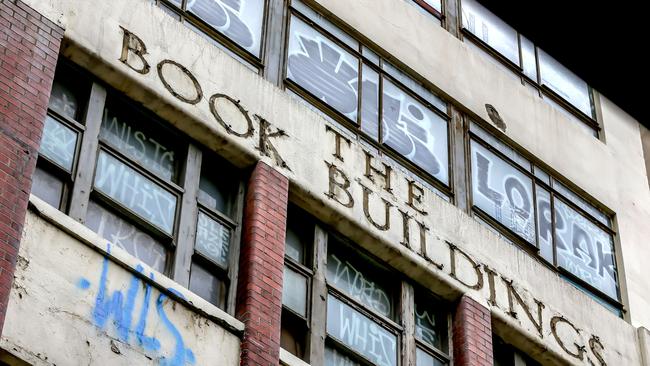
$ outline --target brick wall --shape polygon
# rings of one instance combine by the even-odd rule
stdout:
[[[34,171],[57,58],[63,30],[20,1],[0,0],[0,331],[4,323],[6,307],[12,282],[31,184],[31,177]]]
[[[453,325],[453,336],[454,362],[455,366],[493,366],[493,351],[492,340],[491,317],[489,310],[474,300],[465,295],[461,299],[455,311]]]
[[[279,352],[280,346],[282,285],[288,192],[288,180],[283,176],[263,162],[258,162],[251,176],[246,194],[242,242],[239,271],[236,314],[238,319],[245,323],[245,330],[241,348],[241,366],[259,365],[277,366],[279,362]]]

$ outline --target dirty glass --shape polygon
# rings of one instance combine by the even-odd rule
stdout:
[[[291,285],[283,287],[282,303],[290,309],[294,311],[305,318],[307,314],[307,278],[288,267],[284,266],[284,272],[283,283]]]
[[[189,288],[190,290],[214,305],[219,307],[223,307],[223,299],[225,295],[225,285],[215,276],[200,265],[193,261],[191,269]]]
[[[328,294],[327,309],[327,333],[369,360],[374,364],[380,366],[392,366],[397,365],[397,336],[371,320],[367,317],[335,297]]]
[[[131,223],[91,200],[88,205],[88,209],[85,224],[89,228],[94,231],[114,245],[123,249],[154,269],[160,272],[164,272],[166,261],[166,250],[164,245],[145,232],[141,230]]]
[[[219,265],[224,268],[228,268],[228,259],[230,239],[231,233],[230,229],[220,222],[215,220],[203,212],[199,212],[198,216],[196,233],[195,250],[202,254]]]
[[[353,121],[357,120],[357,109],[358,59],[338,45],[315,30],[299,19],[294,16],[291,20],[288,51],[287,74],[288,78],[309,92],[315,97]]]
[[[446,364],[442,362],[427,352],[418,347],[417,349],[416,347],[416,366],[442,366]]]
[[[112,198],[162,230],[167,234],[171,234],[173,230],[177,200],[176,196],[162,188],[129,166],[104,151],[100,151],[97,163],[94,184],[95,189]]]
[[[614,245],[612,236],[587,219],[561,200],[557,199],[554,201],[555,213],[555,235],[557,255],[557,264],[595,288],[612,298],[618,300],[616,273],[614,254]]]
[[[78,119],[80,110],[79,106],[79,102],[75,92],[57,80],[56,79],[53,83],[48,107],[62,115],[75,120]]]
[[[554,265],[553,250],[553,233],[552,222],[551,199],[550,193],[545,189],[536,184],[537,212],[538,239],[540,254],[545,260]]]
[[[446,338],[446,319],[443,313],[438,309],[436,309],[436,303],[432,301],[427,297],[416,297],[414,318],[415,322],[415,329],[416,337],[434,347],[441,350],[443,349],[443,343]]]
[[[39,153],[48,158],[69,172],[73,171],[72,170],[78,138],[78,134],[73,130],[48,115],[45,120]]]
[[[63,193],[64,184],[62,180],[46,171],[38,167],[37,167],[33,175],[31,193],[38,197],[49,204],[58,209],[60,207]]]
[[[588,85],[581,79],[551,57],[542,50],[538,50],[540,74],[541,84],[545,85],[586,115],[593,118],[591,104],[590,93]]]
[[[362,93],[361,116],[361,130],[374,140],[378,142],[379,134],[379,74],[365,64],[363,64],[362,71]]]
[[[264,0],[188,0],[186,7],[187,10],[252,54],[259,57],[261,53],[261,44],[264,9]]]
[[[535,225],[533,207],[532,183],[531,179],[508,163],[497,156],[475,141],[471,141],[472,196],[474,205],[489,215],[494,219],[532,244],[535,244]]]
[[[517,32],[511,27],[481,5],[475,0],[462,0],[462,22],[463,28],[470,32],[475,36],[490,46],[502,55],[517,65],[519,65],[519,50],[517,36]]]
[[[383,82],[382,117],[382,142],[442,182],[447,184],[449,179],[448,170],[447,122],[442,118],[409,95],[385,78]]]

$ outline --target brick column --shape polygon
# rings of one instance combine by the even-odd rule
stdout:
[[[6,308],[13,278],[17,257],[31,186],[31,178],[35,169],[35,165],[61,40],[63,36],[63,30],[20,1],[14,0],[0,0],[0,332],[4,323]]]
[[[493,366],[493,351],[492,340],[491,317],[489,310],[468,296],[464,295],[457,306],[454,316],[453,327],[453,336],[454,364],[457,366]]]
[[[243,233],[239,270],[236,314],[238,319],[245,323],[245,330],[241,350],[241,366],[261,365],[266,366],[277,366],[279,361],[282,297],[282,285],[288,192],[288,179],[263,162],[258,162],[249,181],[245,202]]]

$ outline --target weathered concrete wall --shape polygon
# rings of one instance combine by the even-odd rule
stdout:
[[[239,337],[232,332],[243,332],[242,324],[143,264],[139,263],[119,248],[108,245],[95,234],[32,196],[32,201],[37,207],[28,212],[23,236],[1,344],[5,350],[34,365],[208,365],[239,365]],[[59,226],[65,227],[69,232],[61,230]]]
[[[641,363],[635,329],[524,252],[503,241],[478,222],[424,187],[420,208],[428,211],[424,215],[406,203],[410,187],[403,171],[393,171],[390,193],[385,189],[386,182],[376,173],[373,182],[364,175],[366,163],[363,148],[357,141],[340,140],[342,161],[334,155],[337,141],[326,120],[163,13],[147,1],[82,2],[71,0],[30,1],[34,6],[65,23],[68,45],[62,52],[192,136],[243,167],[260,158],[281,170],[291,181],[294,197],[314,214],[385,261],[449,300],[464,292],[491,309],[493,317],[506,324],[520,346],[550,363],[598,364],[600,357],[610,365]],[[509,125],[508,135],[613,209],[617,210],[625,256],[641,258],[636,262],[631,259],[632,272],[641,271],[640,261],[647,257],[642,238],[650,237],[647,225],[635,227],[633,217],[650,217],[642,209],[648,206],[648,192],[640,190],[640,168],[626,170],[620,161],[635,167],[641,155],[638,127],[605,101],[603,105],[608,145],[588,136],[554,110],[516,86],[479,55],[430,25],[406,3],[390,0],[330,1],[322,3],[442,88],[448,88],[447,93],[483,117],[482,103],[495,104]],[[169,58],[185,66],[199,82],[205,96],[196,106],[176,99],[162,83],[154,65]],[[120,26],[137,35],[147,46],[146,60],[153,68],[143,76],[120,61],[124,33]],[[630,279],[632,311],[636,323],[646,322],[643,275],[636,273],[638,280]],[[209,97],[218,92],[229,96],[250,112],[251,126],[235,106],[221,97],[213,106],[225,123],[221,125],[211,112]],[[168,72],[162,75],[178,92],[193,95],[185,74]],[[131,53],[126,63],[137,66],[138,58]],[[287,136],[267,137],[281,128]],[[400,39],[418,28],[412,39]],[[373,159],[372,164],[382,169],[381,161]]]

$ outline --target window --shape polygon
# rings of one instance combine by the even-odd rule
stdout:
[[[33,193],[84,224],[108,240],[158,271],[166,274],[218,307],[232,311],[234,303],[233,286],[238,251],[232,249],[238,240],[239,220],[241,216],[241,177],[228,164],[192,143],[152,114],[72,68],[62,60],[57,69],[39,155],[38,168],[34,176]],[[75,171],[84,172],[75,176]]]
[[[347,128],[358,134],[367,142],[389,157],[431,179],[438,189],[450,196],[449,148],[447,104],[433,93],[346,34],[299,1],[293,1],[287,52],[285,85],[293,92],[319,107]]]
[[[462,0],[462,19],[463,33],[471,40],[482,46],[522,76],[523,80],[538,88],[543,98],[555,107],[557,107],[571,118],[580,120],[594,136],[598,136],[599,126],[595,119],[592,92],[589,86],[582,80],[550,56],[489,11],[475,0]]]
[[[177,19],[185,23],[194,30],[218,40],[223,44],[227,46],[226,50],[237,58],[256,67],[261,67],[262,43],[265,7],[265,0],[156,0],[161,7]]]
[[[500,229],[511,241],[523,243],[523,247],[537,254],[550,265],[558,269],[561,274],[619,314],[621,310],[614,247],[614,233],[609,215],[580,197],[565,185],[472,122],[469,141],[471,157],[471,191],[473,212],[480,220]]]
[[[417,365],[449,365],[448,346],[449,313],[444,305],[427,291],[418,289],[414,296],[399,296],[403,291],[414,292],[413,287],[347,241],[333,233],[328,232],[303,211],[295,206],[289,207],[285,252],[284,284],[291,284],[283,288],[282,337],[282,348],[312,364],[337,365],[398,365],[404,363],[401,345],[406,336],[416,341],[406,343],[413,355],[417,355]]]
[[[505,342],[499,337],[493,334],[492,340],[493,346],[493,362],[494,366],[540,366],[541,364],[535,361],[520,351]]]
[[[439,22],[441,25],[442,15],[442,0],[413,0],[419,7],[428,13],[434,16]]]

